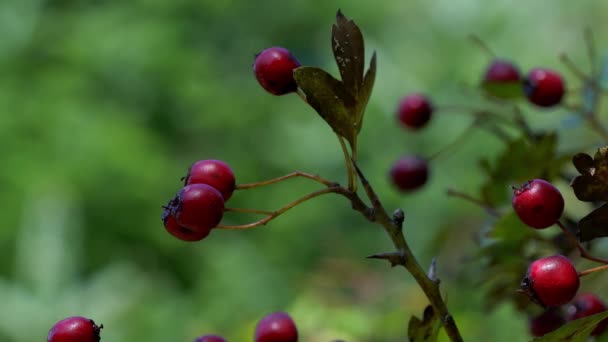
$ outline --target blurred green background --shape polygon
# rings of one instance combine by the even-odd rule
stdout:
[[[480,294],[470,278],[458,275],[475,273],[475,265],[466,258],[475,250],[474,235],[482,226],[487,214],[470,204],[444,195],[448,186],[475,194],[482,180],[476,160],[497,154],[502,143],[486,132],[474,132],[466,142],[433,161],[431,182],[421,191],[403,196],[392,188],[386,174],[392,162],[406,152],[429,156],[454,140],[473,120],[464,113],[439,113],[425,131],[410,133],[397,126],[393,113],[400,97],[415,90],[429,93],[437,104],[476,105],[476,87],[489,57],[466,38],[471,32],[481,37],[500,55],[516,61],[523,71],[538,65],[564,70],[557,56],[564,51],[586,69],[582,30],[592,27],[600,50],[608,45],[608,1],[494,1],[472,0],[404,1],[336,1],[80,0],[1,0],[0,5],[0,281],[0,342],[42,341],[55,320],[82,314],[104,324],[103,341],[190,341],[201,333],[220,333],[232,341],[250,341],[257,320],[271,311],[286,310],[296,319],[303,341],[404,341],[409,315],[420,315],[427,302],[406,271],[364,259],[366,255],[391,249],[384,233],[352,210],[343,198],[331,195],[304,204],[264,227],[248,231],[214,231],[207,240],[191,244],[178,241],[165,232],[160,221],[161,206],[176,193],[189,165],[197,159],[223,159],[233,167],[239,183],[259,181],[300,170],[345,182],[343,160],[335,135],[297,96],[274,97],[263,91],[254,79],[251,67],[254,54],[271,45],[287,46],[304,64],[321,66],[337,75],[330,48],[330,29],[338,7],[361,26],[368,50],[378,52],[378,75],[360,139],[360,164],[389,208],[403,207],[406,214],[405,234],[424,265],[438,255],[438,271],[452,311],[467,341],[524,341],[527,337],[526,320],[506,304],[484,312]],[[263,189],[236,193],[227,205],[271,210],[319,187],[305,180],[293,180]],[[533,123],[564,132],[563,150],[577,150],[593,140],[588,130],[571,122],[566,112],[539,113],[526,106]],[[258,217],[231,213],[224,217],[225,224],[246,223]]]

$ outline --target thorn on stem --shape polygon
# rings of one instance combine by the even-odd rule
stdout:
[[[393,212],[393,219],[396,224],[400,227],[401,227],[404,221],[404,212],[400,207]]]
[[[395,251],[395,252],[391,252],[377,253],[369,256],[366,258],[373,259],[382,259],[386,260],[390,262],[392,267],[399,265],[404,265],[405,263],[405,257],[402,251]]]
[[[436,275],[436,257],[433,257],[431,263],[430,267],[427,275],[430,280],[438,284],[439,282],[439,280]]]

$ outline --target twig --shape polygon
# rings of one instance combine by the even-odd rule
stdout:
[[[330,181],[319,176],[299,171],[295,171],[286,175],[268,180],[259,182],[243,184],[236,185],[235,190],[245,190],[264,186],[280,182],[291,178],[300,177],[307,178],[323,184],[328,187],[336,185],[336,183]]]
[[[581,257],[589,260],[604,264],[608,264],[608,260],[592,256],[588,252],[579,242],[577,238],[565,227],[561,221],[557,221],[556,223],[564,233],[569,240],[574,244],[579,251]]]

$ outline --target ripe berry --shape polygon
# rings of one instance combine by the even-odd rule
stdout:
[[[428,178],[428,165],[426,160],[417,156],[409,155],[411,156],[405,156],[395,162],[390,171],[390,176],[393,182],[398,188],[400,190],[405,192],[415,190],[425,184]]]
[[[178,192],[177,196],[170,205],[170,210],[179,225],[195,232],[205,232],[218,225],[223,216],[224,204],[224,200],[220,192],[211,186],[206,184],[192,184],[184,187]]]
[[[558,221],[562,214],[564,209],[564,200],[559,190],[550,183],[542,179],[535,179],[525,183],[520,187],[514,189],[514,195],[512,199],[512,204],[515,211],[522,222],[531,227],[538,229],[542,229],[550,227]]]
[[[190,167],[187,175],[185,178],[185,185],[194,184],[206,184],[211,186],[218,190],[226,201],[230,198],[235,188],[235,177],[233,172],[227,163],[219,160],[201,160],[196,162]]]
[[[512,63],[508,61],[499,59],[495,59],[491,63],[486,70],[483,81],[485,82],[500,83],[504,83],[519,82],[521,78],[520,73],[517,67]]]
[[[596,296],[592,294],[586,293],[578,296],[574,301],[568,308],[568,320],[574,320],[585,317],[602,312],[606,311],[607,309],[606,305]],[[605,319],[598,324],[591,334],[592,336],[596,336],[602,334],[608,326],[608,319]]]
[[[100,342],[100,330],[104,325],[97,326],[93,320],[79,316],[66,318],[56,323],[50,330],[47,337],[47,342]]]
[[[398,104],[397,115],[398,120],[406,127],[412,129],[418,129],[426,125],[426,123],[430,120],[433,110],[432,104],[428,98],[421,94],[412,94],[402,98]]]
[[[272,94],[277,95],[282,95],[297,91],[297,85],[293,76],[293,70],[301,66],[300,62],[296,59],[290,51],[281,47],[272,47],[264,50],[256,56],[253,67],[254,73],[258,81],[263,88]]]
[[[525,80],[524,89],[529,101],[536,105],[543,107],[550,107],[559,104],[565,92],[564,82],[560,74],[550,69],[537,68],[530,71]]]
[[[166,207],[162,215],[162,218],[165,229],[172,235],[180,240],[190,242],[199,241],[203,239],[210,234],[210,230],[206,230],[198,232],[193,231],[183,227],[178,224],[174,216],[169,212],[171,211]]]
[[[220,336],[216,335],[205,335],[203,336],[198,337],[193,341],[196,342],[226,342],[228,341],[224,338]]]
[[[298,342],[298,332],[295,324],[291,317],[286,312],[276,312],[268,315],[258,322],[255,331],[255,342]]]
[[[579,287],[580,283],[578,273],[570,260],[562,255],[557,255],[538,259],[530,264],[525,277],[521,283],[522,290],[529,295],[531,299],[545,307],[556,307],[567,303],[574,298]]]
[[[566,322],[558,310],[549,309],[541,314],[533,318],[529,319],[529,326],[530,332],[532,336],[539,337],[549,333],[561,327]]]

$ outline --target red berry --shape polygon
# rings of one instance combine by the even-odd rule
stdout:
[[[426,160],[420,157],[411,155],[412,156],[405,156],[398,160],[392,167],[390,171],[390,176],[395,186],[400,190],[405,192],[415,190],[419,188],[425,184],[428,178],[428,165]]]
[[[550,107],[559,104],[561,101],[565,91],[564,82],[560,74],[550,69],[537,68],[530,71],[525,79],[524,90],[530,102],[541,107]]]
[[[579,287],[580,283],[578,274],[572,262],[567,258],[561,255],[556,255],[539,259],[530,264],[526,275],[521,284],[522,290],[526,293],[536,302],[545,307],[556,307],[567,303],[574,298]]]
[[[523,184],[521,187],[514,189],[514,195],[512,199],[512,205],[516,213],[523,223],[531,227],[538,229],[542,229],[550,227],[558,221],[562,214],[564,209],[564,200],[559,190],[550,183],[542,179],[534,179]]]
[[[568,308],[568,320],[574,320],[595,314],[606,311],[607,308],[603,301],[593,294],[586,293],[578,296]],[[608,326],[608,319],[605,319],[598,324],[591,334],[592,336],[596,336],[602,334]]]
[[[222,219],[224,207],[224,200],[220,192],[211,186],[206,184],[191,184],[182,188],[169,206],[169,209],[179,225],[195,232],[206,232],[215,227]]]
[[[50,330],[47,337],[47,342],[100,342],[100,330],[104,325],[97,326],[93,320],[79,316],[66,318],[56,323]]]
[[[549,309],[541,314],[533,318],[529,319],[529,326],[530,332],[532,336],[539,337],[549,333],[561,327],[566,322],[558,310]]]
[[[165,209],[162,216],[163,223],[166,230],[172,235],[180,240],[190,242],[199,241],[203,239],[210,234],[210,230],[206,230],[198,232],[193,231],[183,227],[178,224],[174,216],[170,214],[169,209]]]
[[[293,76],[293,70],[301,66],[300,62],[296,59],[290,51],[281,47],[272,47],[264,50],[256,56],[253,67],[254,73],[258,81],[263,88],[272,94],[277,95],[282,95],[297,91],[297,85]]]
[[[500,83],[504,83],[519,82],[521,78],[520,73],[517,67],[512,63],[508,61],[504,60],[496,59],[489,65],[485,73],[483,81],[485,82]]]
[[[412,129],[418,129],[426,125],[426,123],[430,120],[433,110],[432,104],[428,98],[421,94],[412,94],[402,98],[398,104],[397,115],[398,120],[406,127]]]
[[[194,184],[206,184],[211,186],[218,190],[226,201],[230,198],[235,188],[235,177],[233,172],[227,163],[219,160],[201,160],[196,162],[190,167],[187,175],[185,178],[185,185]]]
[[[276,312],[268,315],[258,322],[255,331],[255,342],[298,342],[298,332],[295,324],[291,317],[286,312]]]
[[[205,335],[203,336],[198,337],[193,341],[196,342],[226,342],[228,341],[224,338],[220,336],[216,335]]]

